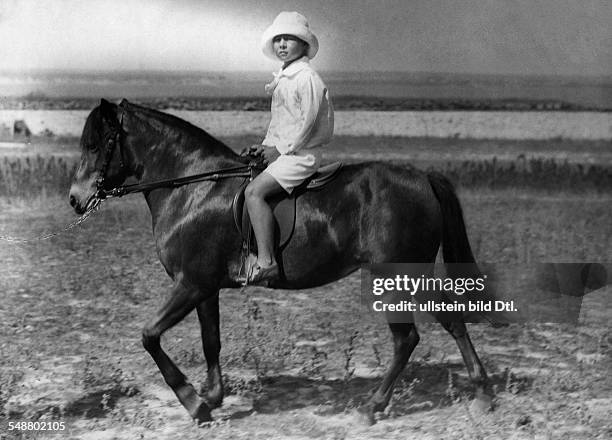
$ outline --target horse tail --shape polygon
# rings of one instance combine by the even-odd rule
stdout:
[[[447,275],[453,278],[478,278],[482,276],[481,272],[475,260],[469,241],[464,221],[462,208],[453,186],[447,178],[438,172],[430,172],[427,177],[441,208],[443,228],[442,233],[442,249]],[[486,322],[496,325],[496,319],[481,312],[464,312],[464,319],[470,322]],[[446,264],[448,263],[460,263],[458,264]],[[489,295],[485,294],[481,298]]]
[[[446,265],[447,275],[454,278],[465,277],[474,278],[481,278],[482,274],[474,258],[467,234],[461,206],[453,186],[447,178],[438,172],[430,172],[427,177],[441,208],[443,224],[442,243],[444,263],[462,263]],[[470,322],[487,322],[496,327],[506,326],[511,320],[504,312],[464,312],[464,318]],[[478,295],[480,299],[492,301],[496,300],[494,290],[487,289]]]
[[[450,181],[444,176],[437,172],[431,172],[427,174],[429,182],[441,207],[443,223],[442,245],[444,261],[447,263],[475,263],[475,261],[468,238],[464,221],[462,209],[454,188]]]

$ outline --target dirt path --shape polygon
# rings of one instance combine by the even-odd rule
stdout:
[[[605,288],[586,297],[579,326],[536,324],[496,329],[481,325],[471,325],[471,336],[488,370],[497,393],[495,412],[480,414],[470,407],[471,391],[459,352],[450,337],[438,325],[420,325],[421,341],[400,381],[391,404],[373,428],[356,424],[354,408],[368,396],[390,359],[391,345],[385,325],[367,313],[353,300],[361,280],[355,275],[326,287],[296,293],[252,288],[250,305],[237,290],[222,291],[223,365],[228,395],[223,408],[214,412],[216,421],[205,428],[194,426],[140,345],[140,330],[148,315],[154,312],[171,285],[157,260],[152,242],[149,217],[140,198],[110,203],[78,230],[44,242],[0,246],[0,359],[0,409],[3,438],[131,439],[136,438],[239,438],[472,439],[609,438],[612,434],[612,380],[611,288]],[[534,204],[534,198],[485,198],[467,193],[462,197],[476,252],[481,260],[521,261],[527,255],[575,259],[612,258],[610,251],[609,203],[558,198]],[[195,384],[203,383],[205,370],[196,320],[192,315],[161,341]],[[4,206],[0,218],[0,231],[33,235],[72,218],[52,201],[36,210],[26,205]],[[65,421],[65,432],[7,432],[8,422]],[[549,235],[565,240],[552,247]],[[550,224],[531,222],[531,218],[546,218]],[[245,333],[247,323],[253,331]]]

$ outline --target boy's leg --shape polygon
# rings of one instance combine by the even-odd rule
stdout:
[[[273,213],[271,208],[266,200],[270,196],[284,192],[284,190],[273,177],[265,172],[262,172],[248,185],[245,191],[245,199],[255,235],[258,248],[258,257],[257,262],[260,267],[268,267],[276,263],[274,253],[274,224]]]

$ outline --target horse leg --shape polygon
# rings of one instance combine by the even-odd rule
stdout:
[[[221,347],[219,325],[219,297],[218,293],[196,306],[198,316],[201,328],[201,333],[204,353],[207,363],[207,386],[206,399],[211,407],[214,408],[221,406],[223,398],[223,388],[221,372],[219,361],[219,355]],[[204,386],[201,391],[204,392]]]
[[[389,326],[393,336],[394,346],[394,355],[391,364],[384,377],[381,384],[374,393],[365,405],[358,410],[365,416],[365,421],[370,425],[375,422],[374,413],[385,409],[389,402],[392,395],[395,382],[407,363],[420,338],[414,323],[390,323]]]
[[[470,379],[476,390],[476,406],[482,410],[489,410],[492,405],[492,399],[490,390],[488,388],[488,378],[485,370],[474,348],[469,336],[465,323],[461,320],[449,322],[441,322],[441,324],[454,338],[458,346],[465,364],[467,368]]]
[[[195,289],[189,289],[179,282],[175,287],[170,297],[154,318],[144,327],[142,337],[143,346],[149,353],[157,365],[165,381],[172,389],[181,403],[193,418],[201,421],[211,421],[210,409],[206,401],[199,396],[192,385],[187,382],[187,378],[167,355],[160,345],[160,338],[163,333],[181,321],[186,315],[192,311],[201,300],[200,293]]]

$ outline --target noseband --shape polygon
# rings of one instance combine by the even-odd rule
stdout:
[[[115,125],[107,142],[106,154],[102,166],[99,171],[96,180],[96,190],[95,198],[102,200],[106,198],[107,194],[104,188],[105,185],[106,173],[112,159],[116,147],[119,151],[119,158],[120,170],[124,170],[125,166],[123,156],[124,156],[121,144],[121,137],[123,130],[123,111],[120,115],[119,123]]]

